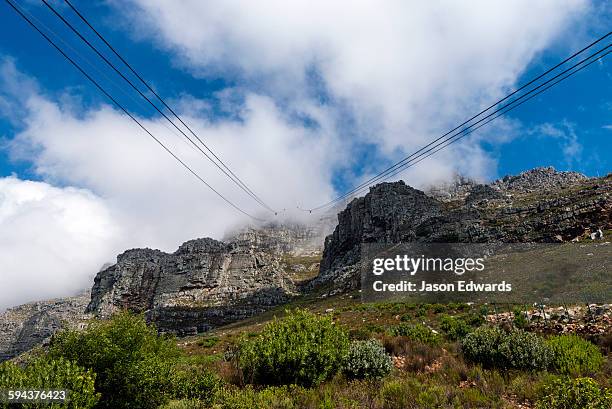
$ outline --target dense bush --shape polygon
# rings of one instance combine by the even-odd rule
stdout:
[[[506,367],[521,369],[546,369],[550,363],[551,359],[551,355],[550,350],[547,346],[545,340],[541,337],[535,334],[521,330],[515,330],[508,333],[504,340],[498,348],[507,363]]]
[[[597,371],[606,360],[597,347],[590,342],[575,335],[562,335],[553,337],[547,341],[547,343],[552,352],[552,358],[551,367],[559,373],[564,374],[578,376],[591,373]]]
[[[296,310],[282,320],[276,320],[267,324],[261,334],[251,339],[242,338],[238,347],[237,361],[247,381],[262,384],[280,385],[285,384],[295,384],[307,386],[315,385],[335,374],[341,367],[343,359],[347,352],[349,343],[347,334],[339,327],[333,323],[330,316],[319,317],[304,310]]]
[[[389,329],[389,333],[393,336],[403,336],[415,341],[430,345],[436,345],[440,343],[441,339],[439,335],[426,326],[421,324],[414,324],[414,325],[402,322],[398,325],[394,326]]]
[[[446,315],[441,317],[440,324],[440,329],[445,332],[448,339],[455,341],[461,339],[466,335],[472,330],[471,326],[465,321],[463,319],[451,316]]]
[[[269,387],[259,390],[255,390],[250,385],[244,388],[238,389],[231,388],[224,391],[217,407],[220,409],[266,409],[275,408],[298,409],[304,391],[301,387],[293,386],[283,386]]]
[[[222,387],[222,381],[215,375],[209,371],[195,368],[175,369],[172,379],[172,394],[174,398],[186,400],[197,400],[202,403],[211,404],[214,402]]]
[[[513,323],[517,328],[524,329],[528,326],[529,323],[527,317],[526,313],[524,312],[519,308],[515,308],[513,311],[514,317]]]
[[[537,335],[520,330],[515,330],[507,332],[495,327],[482,327],[464,337],[462,344],[462,352],[466,359],[472,362],[481,364],[486,367],[525,369],[546,369],[551,361],[551,352],[544,340]]]
[[[155,408],[166,401],[172,392],[175,367],[174,360],[180,354],[174,340],[159,336],[154,327],[147,325],[143,317],[120,312],[110,320],[94,322],[83,332],[69,331],[61,332],[52,339],[49,352],[52,357],[64,357],[94,371],[97,375],[95,384],[96,390],[102,394],[98,407],[115,409],[124,408],[136,408],[140,409]]]
[[[392,368],[392,362],[390,357],[386,352],[382,344],[376,340],[368,340],[364,341],[355,341],[351,343],[349,350],[344,362],[344,373],[350,378],[356,379],[381,378],[389,374]]]
[[[592,378],[578,378],[576,379],[557,379],[545,388],[545,396],[540,399],[535,407],[538,409],[608,409],[612,408],[612,391],[601,388]]]
[[[486,367],[494,367],[500,364],[502,359],[498,350],[498,347],[505,334],[502,330],[496,327],[482,327],[467,335],[462,341],[461,346],[462,352],[466,360],[480,364]]]
[[[48,408],[52,407],[57,408],[82,409],[93,408],[98,401],[99,396],[94,389],[95,374],[91,370],[86,370],[72,362],[62,358],[52,360],[45,357],[39,357],[30,362],[22,368],[10,362],[0,363],[0,389],[14,389],[65,390],[69,391],[69,400],[63,403],[56,403],[52,406],[47,403],[34,403],[21,406],[31,408],[44,407]],[[5,407],[0,403],[0,407]]]

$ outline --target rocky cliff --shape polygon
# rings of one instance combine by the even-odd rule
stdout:
[[[282,223],[271,223],[261,226],[249,226],[227,235],[223,241],[228,242],[237,243],[243,246],[249,246],[268,253],[279,255],[304,256],[318,254],[322,251],[324,238],[332,232],[335,225],[335,219],[324,214],[324,216],[307,224],[295,222],[286,221]]]
[[[106,317],[121,309],[142,312],[163,331],[169,331],[182,335],[201,332],[213,327],[243,319],[285,302],[297,293],[291,269],[286,266],[288,257],[317,257],[321,250],[322,238],[328,228],[324,222],[320,221],[309,226],[298,223],[277,223],[256,227],[248,227],[230,234],[223,242],[207,238],[188,241],[172,254],[150,249],[131,249],[118,256],[117,263],[100,272],[95,279],[87,311],[101,317]]]
[[[11,308],[0,315],[0,362],[14,357],[49,339],[54,333],[63,328],[81,328],[89,318],[84,312],[87,305],[90,300],[90,292],[86,291],[79,295],[72,297],[30,303]]]
[[[373,187],[365,197],[354,199],[338,216],[338,225],[332,234],[326,238],[319,277],[313,282],[313,286],[326,283],[346,289],[358,286],[358,266],[361,243],[438,242],[560,242],[576,239],[598,229],[612,229],[612,176],[590,179],[575,172],[558,172],[551,168],[537,168],[519,175],[505,177],[488,185],[484,185],[461,179],[457,185],[429,196],[400,182],[382,183]]]
[[[330,230],[330,220],[326,216],[309,225],[287,223],[245,228],[229,235],[222,241],[205,238],[188,241],[172,254],[150,249],[131,249],[119,255],[115,264],[107,267],[96,276],[91,295],[29,304],[11,309],[0,316],[0,361],[18,354],[43,341],[60,328],[83,326],[90,315],[104,317],[123,309],[142,312],[162,330],[184,335],[204,331],[212,327],[243,319],[285,302],[298,293],[322,286],[336,292],[356,288],[359,282],[360,247],[362,243],[423,242],[559,242],[585,238],[592,231],[612,229],[612,176],[590,179],[574,172],[558,172],[551,168],[539,168],[513,176],[509,176],[489,184],[481,184],[461,177],[444,187],[423,192],[408,186],[403,182],[383,183],[373,187],[366,196],[352,200],[338,215],[334,231],[326,237],[318,277],[309,282],[316,273],[324,237]]]
[[[171,254],[149,249],[136,249],[127,251],[118,256],[116,264],[99,273],[96,277],[87,311],[105,317],[120,309],[142,312],[162,330],[183,334],[199,332],[215,326],[242,319],[284,302],[296,291],[291,278],[280,268],[278,259],[274,254],[262,250],[248,241],[226,243],[207,238],[189,241],[181,245],[177,251]]]

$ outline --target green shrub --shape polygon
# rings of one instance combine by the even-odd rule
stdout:
[[[269,387],[259,390],[255,390],[250,386],[243,388],[233,388],[224,390],[218,404],[215,408],[224,409],[295,409],[302,407],[298,402],[304,390],[300,387],[296,386],[285,386]]]
[[[466,360],[483,365],[485,367],[489,367],[501,366],[502,358],[498,350],[498,346],[504,336],[504,332],[500,329],[496,327],[482,327],[467,335],[462,341],[461,346],[461,350]]]
[[[538,409],[608,409],[612,408],[612,391],[601,388],[592,378],[579,378],[575,379],[558,379],[554,381],[549,385],[545,387],[545,396],[538,400],[536,407]]]
[[[174,398],[180,400],[196,400],[202,403],[211,404],[214,402],[220,391],[222,386],[222,381],[214,374],[207,370],[192,368],[185,368],[174,372],[172,380],[172,393]]]
[[[425,317],[427,314],[428,308],[424,305],[419,305],[416,309],[414,315],[415,313],[415,317]]]
[[[143,317],[120,312],[109,321],[93,321],[85,331],[63,331],[52,339],[49,352],[52,357],[64,357],[92,370],[97,374],[95,387],[103,395],[97,407],[114,409],[127,408],[136,408],[140,409],[155,408],[164,403],[172,393],[172,381],[175,369],[174,361],[179,355],[179,351],[174,340],[158,335],[154,327],[147,325]]]
[[[530,370],[546,369],[551,361],[551,352],[543,338],[531,333],[520,330],[515,330],[507,332],[495,327],[482,327],[464,337],[462,344],[462,351],[466,359],[472,362],[477,363],[489,368],[495,367],[504,369],[509,368]]]
[[[219,342],[219,338],[217,337],[208,337],[202,339],[197,342],[197,345],[206,348],[210,348],[215,346]]]
[[[389,374],[392,368],[392,362],[390,357],[386,352],[382,344],[376,340],[368,340],[364,341],[355,341],[351,343],[349,350],[344,362],[344,373],[350,378],[356,379],[381,378]]]
[[[449,308],[445,305],[441,304],[434,304],[430,306],[431,310],[435,313],[441,313],[445,311]]]
[[[347,352],[349,343],[347,334],[341,328],[334,324],[329,316],[318,317],[313,314],[303,310],[296,310],[282,320],[276,320],[267,324],[261,334],[252,339],[243,338],[239,343],[237,361],[247,381],[262,384],[280,385],[285,384],[295,384],[307,386],[315,385],[335,374],[341,367],[343,359]]]
[[[98,401],[100,396],[94,390],[95,375],[92,371],[84,369],[71,361],[61,358],[51,360],[46,357],[39,357],[28,363],[22,368],[10,362],[0,363],[0,389],[14,389],[65,390],[69,391],[68,400],[63,403],[55,403],[53,407],[46,403],[34,403],[21,406],[28,408],[49,407],[73,409],[82,409],[93,408]],[[5,407],[0,403],[0,407]]]
[[[518,328],[523,329],[527,327],[529,323],[526,315],[521,309],[517,308],[515,308],[513,312],[514,316],[513,324]]]
[[[440,324],[440,329],[445,332],[448,339],[455,341],[461,339],[473,329],[462,319],[451,316],[446,315],[441,317]]]
[[[474,327],[478,327],[484,324],[486,320],[485,321],[485,316],[482,315],[477,313],[469,313],[464,316],[465,321],[471,326]]]
[[[436,345],[440,343],[441,339],[438,334],[423,324],[416,324],[414,325],[403,322],[398,325],[392,327],[388,330],[392,336],[403,336],[415,341],[430,345]]]
[[[594,372],[598,370],[605,361],[604,357],[596,346],[590,342],[575,335],[563,335],[553,337],[547,341],[547,343],[552,352],[552,357],[551,368],[562,374],[577,376]]]
[[[510,368],[525,369],[546,369],[551,361],[551,353],[543,338],[535,334],[521,330],[515,330],[508,333],[504,340],[498,348],[507,363],[506,367]]]

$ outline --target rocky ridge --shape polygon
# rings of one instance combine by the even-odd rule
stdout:
[[[57,331],[62,328],[82,328],[90,317],[84,311],[90,300],[90,291],[85,291],[77,296],[29,303],[9,309],[0,315],[0,362],[14,357],[46,341]]]
[[[586,176],[577,172],[561,171],[557,171],[552,167],[540,167],[523,172],[515,176],[509,175],[492,183],[492,187],[502,191],[528,193],[536,191],[539,192],[544,192],[557,189],[560,189],[589,180]]]
[[[235,232],[228,234],[223,241],[226,242],[238,243],[243,246],[247,246],[276,255],[287,255],[298,256],[319,254],[321,252],[324,239],[333,229],[336,226],[331,218],[325,216],[310,224],[305,224],[296,222],[270,223],[263,226],[249,226]]]
[[[332,235],[326,238],[319,276],[311,285],[329,284],[338,289],[344,290],[359,287],[359,262],[362,243],[436,242],[459,243],[518,242],[559,242],[577,240],[596,229],[608,230],[612,228],[612,176],[596,179],[590,179],[583,175],[572,172],[558,172],[551,168],[538,168],[513,176],[508,176],[487,185],[461,180],[458,188],[447,189],[443,195],[439,192],[434,198],[401,182],[382,183],[371,188],[369,193],[363,197],[355,199],[338,215],[338,224]]]
[[[86,310],[103,318],[121,309],[142,312],[162,330],[184,335],[205,331],[213,327],[240,320],[264,311],[269,308],[286,302],[297,293],[296,285],[283,266],[282,260],[285,255],[312,255],[320,252],[321,226],[310,227],[295,223],[271,224],[256,229],[251,227],[232,234],[224,242],[207,238],[188,241],[172,254],[150,249],[132,249],[118,256],[117,263],[102,271],[95,278],[91,300]]]
[[[401,182],[383,183],[371,188],[368,194],[352,201],[338,215],[334,231],[326,237],[322,250],[323,238],[330,230],[330,218],[324,217],[313,224],[281,223],[245,228],[229,235],[222,241],[205,238],[185,242],[173,254],[151,249],[131,249],[119,255],[116,263],[105,268],[96,276],[90,298],[85,297],[29,304],[12,309],[0,316],[0,360],[13,356],[42,341],[61,327],[81,327],[89,316],[105,317],[121,309],[142,312],[162,330],[183,335],[204,331],[212,327],[243,319],[285,302],[301,292],[331,287],[329,294],[357,288],[359,284],[360,247],[362,243],[423,242],[521,242],[526,241],[555,242],[580,239],[596,229],[612,230],[612,175],[594,180],[573,172],[557,172],[550,168],[539,168],[513,176],[509,176],[489,184],[480,184],[463,177],[443,188],[425,193]],[[297,285],[290,270],[296,273],[315,269],[322,249],[319,276],[305,285]]]

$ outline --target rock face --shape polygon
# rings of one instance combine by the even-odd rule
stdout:
[[[227,236],[224,241],[238,243],[243,246],[249,246],[265,252],[278,255],[285,254],[296,256],[319,254],[322,250],[324,238],[332,231],[334,226],[333,221],[326,218],[322,218],[316,222],[309,225],[295,222],[273,223],[264,226],[248,227]]]
[[[612,176],[591,180],[583,175],[571,172],[557,172],[551,168],[539,168],[514,176],[506,177],[486,186],[463,180],[456,189],[448,189],[431,197],[400,182],[380,184],[371,188],[366,196],[352,201],[338,216],[338,224],[332,235],[326,238],[320,273],[312,285],[331,283],[344,289],[358,287],[358,265],[362,243],[436,242],[476,242],[548,242],[569,241],[598,229],[607,230],[612,228]]]
[[[455,200],[462,200],[472,191],[475,185],[479,183],[469,178],[464,177],[460,175],[455,175],[450,181],[431,186],[425,189],[425,193],[429,196],[434,198],[442,202],[447,202]]]
[[[326,238],[321,267],[322,272],[341,266],[351,265],[359,260],[360,247],[361,243],[388,243],[414,240],[416,236],[415,228],[426,220],[437,215],[441,214],[441,203],[418,190],[412,188],[401,182],[385,183],[374,186],[366,196],[353,200],[343,211],[338,214],[338,225],[332,234]]]
[[[203,331],[215,326],[242,319],[288,300],[294,292],[294,286],[290,278],[280,269],[278,260],[274,255],[243,243],[225,243],[207,238],[185,242],[176,252],[171,254],[149,249],[129,250],[118,256],[116,264],[99,273],[95,279],[88,311],[101,316],[107,316],[120,309],[142,312],[162,330],[183,334]]]
[[[0,315],[0,362],[14,357],[29,350],[35,346],[44,342],[51,337],[54,333],[63,328],[78,328],[84,325],[89,317],[84,312],[90,298],[90,293],[87,291],[77,296],[73,297],[30,303],[8,309],[7,311]]]
[[[515,176],[507,176],[494,182],[492,186],[501,190],[520,192],[541,192],[545,191],[565,188],[587,180],[588,179],[585,175],[575,172],[563,172],[557,171],[552,167],[541,167],[523,172]]]
[[[594,180],[573,172],[557,172],[550,168],[539,168],[484,185],[461,177],[445,187],[425,193],[407,186],[403,182],[383,183],[373,187],[367,195],[353,200],[338,215],[336,228],[325,239],[319,274],[313,281],[324,236],[331,230],[327,216],[311,224],[288,223],[246,228],[223,240],[199,239],[188,241],[172,254],[150,249],[132,249],[118,256],[116,264],[108,266],[96,276],[91,295],[28,304],[11,309],[0,316],[0,360],[10,358],[45,340],[60,328],[84,326],[90,314],[105,317],[122,308],[144,313],[160,330],[185,335],[246,318],[286,302],[299,291],[309,291],[319,286],[332,286],[335,292],[355,288],[359,285],[360,248],[362,243],[422,242],[559,242],[585,237],[591,232],[612,230],[612,175]],[[297,290],[292,277],[301,284]]]

